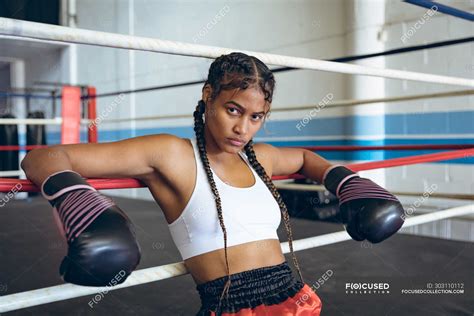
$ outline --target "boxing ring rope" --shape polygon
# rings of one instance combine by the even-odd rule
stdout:
[[[313,151],[353,151],[382,150],[386,151],[393,150],[418,150],[463,149],[473,148],[474,144],[444,144],[442,145],[396,145],[374,146],[288,146],[290,147],[301,148]],[[50,146],[46,145],[30,145],[26,146],[16,145],[7,145],[3,146],[0,146],[0,151],[25,150],[30,150],[38,148],[46,148]],[[0,171],[0,177],[22,176],[26,174],[21,170],[13,170],[9,171]],[[0,189],[1,187],[1,181],[0,183]]]
[[[21,170],[9,170],[5,171],[0,171],[0,177],[6,177],[21,176],[26,174]]]
[[[186,56],[213,58],[236,51],[240,51],[258,58],[263,62],[267,64],[297,68],[351,74],[375,76],[379,77],[436,83],[447,85],[454,85],[474,87],[474,80],[469,79],[413,72],[390,69],[383,69],[307,58],[295,57],[273,54],[194,44],[119,34],[52,25],[4,18],[0,18],[0,34],[21,37],[26,37],[38,39],[100,46],[163,53]]]
[[[275,185],[277,189],[284,189],[296,191],[315,192],[322,191],[326,191],[326,188],[322,185],[312,184],[298,183],[294,183],[276,182]],[[436,198],[451,199],[470,200],[474,201],[474,194],[452,194],[434,193],[430,193],[430,197]],[[392,194],[398,196],[422,196],[425,192],[401,192],[391,191]]]
[[[331,59],[326,59],[326,61],[338,62],[342,62],[346,63],[363,59],[399,54],[442,47],[472,42],[474,41],[474,37],[466,37],[457,39],[439,42],[434,42],[422,45],[406,46],[402,48],[396,48],[381,52],[358,55],[345,56]],[[151,86],[135,89],[130,89],[114,91],[99,93],[93,96],[86,96],[83,98],[91,98],[93,97],[98,98],[114,96],[122,94],[138,93],[154,91],[173,88],[176,88],[198,84],[202,85],[206,82],[203,80],[196,80],[192,81],[187,81],[155,86]],[[270,70],[274,73],[282,73],[287,71],[298,70],[297,68],[285,67],[273,68]]]
[[[428,145],[422,144],[418,145],[382,145],[378,146],[374,145],[366,146],[344,145],[337,145],[315,146],[284,146],[290,148],[303,148],[312,151],[363,151],[370,150],[368,151],[379,150],[389,151],[394,150],[436,150],[459,149],[464,149],[473,148],[474,144],[433,144],[435,145],[427,144]]]
[[[446,160],[451,159],[466,158],[474,156],[474,148],[466,149],[445,152],[411,156],[378,161],[365,162],[363,163],[347,164],[346,166],[355,172],[374,169],[408,165],[413,164]],[[97,178],[95,179],[87,179],[89,184],[98,190],[113,189],[146,187],[143,183],[136,179],[128,178],[113,178],[109,179]],[[40,190],[29,180],[9,179],[0,179],[0,192],[9,192],[15,185],[21,185],[21,192],[36,192]],[[302,179],[307,178],[299,173],[286,176],[273,176],[271,180]]]
[[[366,104],[383,103],[417,100],[435,98],[452,97],[474,95],[474,89],[470,89],[468,90],[461,90],[438,93],[412,95],[396,97],[377,98],[369,99],[354,99],[331,101],[324,105],[325,108],[332,107],[332,108],[348,106],[353,106]],[[112,119],[105,119],[101,121],[101,124],[108,123],[156,120],[169,119],[190,118],[194,117],[190,114],[176,114],[172,115],[163,115],[155,116],[137,117],[132,119],[128,118]],[[281,112],[301,110],[309,110],[319,106],[320,105],[305,105],[301,106],[294,106],[276,107],[272,108],[271,112]],[[87,119],[82,119],[80,124],[88,124],[94,121]]]
[[[0,151],[3,151],[30,150],[41,148],[47,148],[53,145],[0,145]]]
[[[399,150],[438,150],[444,150],[465,149],[474,148],[474,144],[418,144],[416,145],[373,145],[367,146],[345,145],[334,145],[312,146],[284,146],[290,148],[300,148],[312,151],[365,151],[382,150],[386,151]],[[48,148],[55,145],[0,145],[0,151],[27,150],[31,150],[41,148]]]
[[[38,119],[30,118],[25,119],[21,118],[16,119],[10,118],[1,118],[0,121],[0,125],[24,124],[33,125],[61,125],[63,121],[62,118],[46,119],[36,118]]]
[[[187,274],[187,270],[183,262],[177,262],[160,266],[133,271],[124,283],[111,287],[92,287],[80,286],[72,284],[65,284],[7,295],[0,297],[0,312],[6,312],[29,307],[65,300],[108,291],[144,284]],[[462,206],[417,216],[406,219],[403,228],[409,227],[440,220],[474,213],[474,204]],[[293,241],[293,247],[294,251],[299,251],[333,244],[352,239],[345,230],[339,232],[331,233],[318,236]],[[289,253],[289,246],[287,241],[281,244],[283,253]]]

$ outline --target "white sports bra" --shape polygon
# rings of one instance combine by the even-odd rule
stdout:
[[[227,247],[231,246],[264,239],[278,239],[277,230],[281,222],[281,215],[279,206],[269,189],[251,166],[245,154],[242,150],[239,154],[252,171],[255,181],[252,186],[243,188],[231,186],[223,182],[211,168],[221,201],[223,218],[227,233]],[[195,137],[191,141],[193,147],[197,173],[195,186],[192,194],[187,204],[179,217],[168,226],[175,244],[184,260],[197,255],[219,249],[224,248],[224,240],[222,230],[220,226],[214,197],[203,166],[200,157]]]

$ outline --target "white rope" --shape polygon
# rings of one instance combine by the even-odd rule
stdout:
[[[432,212],[427,214],[406,218],[403,228],[440,220],[464,215],[474,213],[474,204],[469,204],[463,206],[440,211]],[[294,251],[298,251],[318,247],[352,239],[344,230],[340,232],[332,233],[314,237],[299,240],[293,243],[293,247]],[[287,242],[281,244],[284,253],[289,253],[289,246]]]
[[[138,270],[133,272],[124,283],[111,287],[87,287],[70,284],[65,284],[23,292],[8,295],[0,297],[0,312],[5,312],[64,300],[123,288],[157,281],[186,274],[188,272],[183,262],[176,263]],[[405,222],[403,227],[407,227],[458,216],[474,213],[474,204],[471,204],[463,206],[409,218]],[[332,233],[299,240],[293,241],[293,246],[295,251],[303,250],[336,243],[351,239],[349,235],[344,231]],[[289,253],[288,241],[281,244],[283,253]]]
[[[109,119],[105,119],[101,120],[96,124],[113,123],[125,122],[136,121],[148,121],[153,120],[172,119],[185,118],[189,118],[193,117],[192,115],[188,114],[178,114],[174,115],[169,115],[153,116],[141,117],[129,118]],[[81,124],[85,125],[93,123],[93,122],[97,120],[89,119],[81,119]]]
[[[51,119],[47,119],[35,118],[37,119],[29,118],[25,118],[27,119],[21,118],[14,119],[12,118],[0,118],[0,125],[14,125],[18,124],[39,125],[61,125],[62,123],[62,118],[58,117],[58,118]]]
[[[310,192],[314,191],[318,192],[322,191],[323,192],[328,190],[322,185],[310,184],[286,183],[281,183],[275,182],[275,187],[278,189],[287,189],[297,191],[306,191]]]
[[[146,51],[157,52],[179,55],[212,58],[216,58],[223,54],[227,54],[234,51],[240,51],[258,58],[268,64],[304,69],[308,69],[350,74],[365,75],[443,84],[474,87],[474,80],[470,79],[436,75],[389,69],[382,69],[350,64],[272,54],[193,44],[149,38],[88,30],[17,20],[5,18],[0,18],[0,34],[64,42]]]
[[[426,99],[436,98],[453,97],[470,95],[474,95],[474,90],[470,89],[468,90],[462,90],[446,92],[426,94],[422,94],[402,96],[380,98],[366,99],[354,99],[331,101],[325,104],[325,108],[331,107],[352,106],[362,105],[367,104],[382,103],[386,103],[417,100]],[[277,111],[300,110],[312,109],[318,106],[313,104],[313,105],[294,106],[290,107],[275,108],[270,111],[274,112]]]
[[[0,177],[4,177],[21,176],[26,174],[21,170],[13,170],[9,171],[0,171]]]

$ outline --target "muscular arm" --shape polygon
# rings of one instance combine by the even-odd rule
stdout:
[[[271,168],[270,172],[271,176],[282,176],[299,173],[322,184],[322,178],[326,169],[332,165],[329,161],[311,151],[302,148],[282,147],[277,147],[267,144],[259,143],[254,145],[254,147],[257,153],[257,159],[266,159],[271,161]]]
[[[132,177],[142,180],[154,172],[166,165],[167,153],[172,150],[180,139],[173,135],[163,134],[136,137],[115,142],[99,143],[58,145],[34,150],[28,153],[20,165],[30,180],[38,186],[50,175],[55,172],[69,169],[74,171],[86,178],[109,178]]]
[[[309,178],[318,182],[318,183],[322,183],[324,173],[332,164],[328,161],[320,156],[309,150],[304,150],[303,155],[303,165],[299,173]]]

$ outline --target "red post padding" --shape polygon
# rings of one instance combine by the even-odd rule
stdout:
[[[79,87],[65,86],[62,90],[62,115],[61,138],[61,144],[75,144],[80,142],[80,126],[81,114],[80,116],[81,108],[81,91]]]
[[[97,143],[98,139],[97,129],[96,112],[96,88],[94,87],[88,87],[87,89],[89,98],[87,103],[88,109],[88,120],[89,118],[90,122],[88,125],[88,142],[91,143]]]

